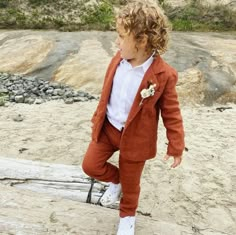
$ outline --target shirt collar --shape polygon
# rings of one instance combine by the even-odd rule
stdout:
[[[138,68],[142,68],[143,72],[146,73],[146,72],[152,63],[154,59],[153,57],[154,53],[144,62],[144,63],[133,68],[134,69]],[[131,64],[125,59],[124,59],[120,62],[127,65],[131,68],[132,68]]]

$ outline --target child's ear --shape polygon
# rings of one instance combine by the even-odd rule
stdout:
[[[145,48],[148,42],[148,37],[145,33],[142,37],[141,42],[140,40],[140,45],[144,48]]]

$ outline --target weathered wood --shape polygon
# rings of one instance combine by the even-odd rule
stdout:
[[[47,195],[2,185],[0,183],[0,234],[3,235],[115,235],[117,230],[117,226],[119,219],[118,211],[107,208],[65,199],[58,197]],[[166,222],[158,221],[155,219],[138,215],[137,218],[136,235],[170,235],[193,234],[191,226],[188,227]],[[212,232],[208,230],[209,231],[202,231],[201,235],[223,235],[214,231]]]
[[[101,234],[106,235],[112,235],[116,234],[119,217],[117,210],[113,210],[99,206],[82,203],[72,200],[84,200],[85,196],[77,196],[83,193],[87,193],[90,184],[90,180],[88,176],[84,174],[80,167],[56,164],[52,164],[6,158],[0,158],[0,235],[54,235],[97,235]],[[147,234],[154,235],[172,235],[191,234],[195,233],[193,226],[183,226],[167,222],[158,221],[150,216],[140,216],[146,213],[138,213],[137,219],[136,234],[139,235]],[[212,229],[205,229],[200,231],[202,235],[222,235],[224,234]],[[94,189],[98,195],[107,185],[97,182]],[[96,201],[97,197],[93,195],[93,200]],[[64,198],[74,199],[69,200]]]
[[[57,164],[45,163],[26,160],[21,160],[9,158],[0,158],[0,183],[14,187],[24,189],[30,190],[35,192],[44,193],[65,198],[82,202],[86,202],[91,185],[91,178],[85,174],[80,166],[76,166]],[[107,185],[101,182],[94,181],[96,182],[93,185],[91,197],[91,203],[98,203],[100,198],[105,190]]]

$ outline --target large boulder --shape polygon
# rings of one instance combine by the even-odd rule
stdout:
[[[114,42],[116,35],[114,32],[99,32],[95,31],[89,32],[63,32],[48,31],[44,32],[36,31],[4,31],[0,33],[0,61],[0,72],[19,73],[50,81],[52,80],[71,85],[75,88],[83,90],[96,95],[100,94],[105,73],[110,60],[117,50]],[[178,88],[181,100],[188,101],[194,103],[203,103],[209,105],[216,101],[224,103],[229,102],[235,102],[236,64],[236,35],[232,33],[187,33],[173,32],[169,51],[164,55],[164,59],[179,72],[179,79]]]
[[[20,34],[8,32],[10,33],[2,33],[0,36],[0,40],[4,42],[0,47],[0,71],[3,72],[16,73],[27,74],[33,71],[35,66],[41,63],[48,55],[48,53],[52,51],[54,43],[51,41],[43,37],[43,35],[29,34],[22,35]]]

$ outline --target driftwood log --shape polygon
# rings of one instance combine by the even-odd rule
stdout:
[[[27,160],[21,160],[10,158],[0,158],[0,183],[21,189],[25,189],[40,193],[45,193],[50,195],[59,196],[69,199],[82,202],[87,202],[95,204],[99,204],[99,201],[105,190],[106,190],[107,184],[100,182],[95,181],[85,174],[80,166],[67,165],[46,163],[38,162]]]
[[[3,235],[115,235],[117,230],[117,226],[119,219],[118,211],[103,207],[79,202],[29,191],[17,188],[6,186],[0,184],[0,234]],[[197,234],[192,231],[191,227],[183,226],[172,223],[157,220],[153,218],[138,215],[137,218],[136,235],[180,235],[185,234],[192,235]],[[202,235],[223,235],[221,234],[210,230],[201,232]]]
[[[7,158],[0,158],[0,234],[3,235],[115,235],[117,230],[117,226],[119,219],[118,211],[96,205],[81,203],[86,201],[88,192],[90,190],[91,180],[82,170],[79,166],[72,166],[56,164],[52,164]],[[196,234],[195,227],[179,225],[169,222],[159,221],[149,216],[142,216],[144,213],[138,213],[136,231],[135,235],[180,235],[185,234],[192,235]],[[93,187],[91,201],[96,204],[107,185],[100,182],[95,182]],[[222,235],[222,234],[207,228],[201,231],[201,235]]]

